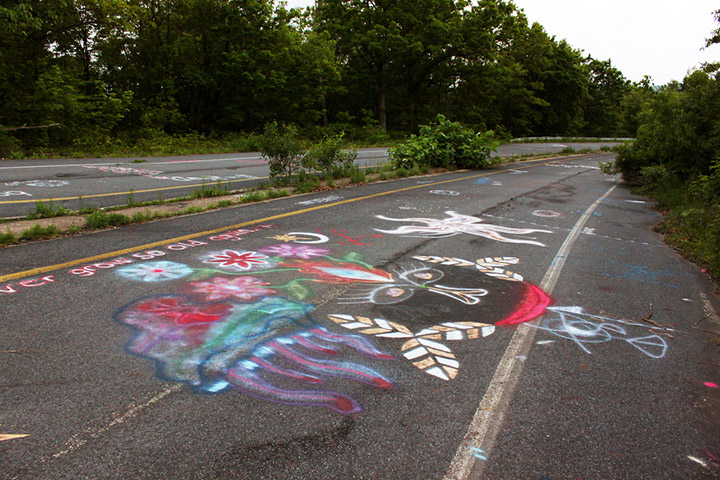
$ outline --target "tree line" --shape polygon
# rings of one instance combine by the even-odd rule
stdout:
[[[326,131],[362,131],[410,133],[440,114],[478,129],[492,129],[506,136],[554,135],[633,136],[637,127],[637,110],[632,103],[632,93],[644,86],[631,84],[609,60],[596,60],[553,36],[537,23],[530,24],[521,10],[508,0],[318,0],[312,10],[289,9],[270,0],[6,0],[0,8],[0,144],[6,148],[91,147],[119,140],[129,144],[151,136],[197,134],[216,137],[232,132],[257,132],[272,121],[291,123],[313,136]]]

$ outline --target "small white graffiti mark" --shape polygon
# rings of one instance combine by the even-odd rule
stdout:
[[[342,197],[334,195],[330,195],[332,196],[323,197],[306,201],[296,202],[296,205],[310,205],[326,203],[342,199]]]
[[[526,171],[518,170],[512,169],[514,170],[510,170],[509,173],[515,175],[519,175],[529,173]]]
[[[540,217],[547,217],[551,218],[556,217],[560,217],[561,213],[551,210],[536,210],[532,212],[532,215]]]
[[[483,460],[487,460],[486,453],[485,451],[476,447],[469,447],[469,449],[473,454],[474,457]]]
[[[430,193],[438,195],[451,196],[458,196],[461,194],[460,193],[456,191],[442,190],[431,190]]]
[[[708,465],[705,461],[694,456],[688,455],[687,458],[692,461],[701,465],[704,467],[708,467]]]
[[[0,197],[21,196],[32,196],[32,194],[26,192],[20,191],[7,191],[3,192],[0,192]]]
[[[591,354],[588,345],[608,342],[612,340],[620,340],[629,344],[649,357],[657,359],[664,357],[667,351],[668,345],[660,335],[652,334],[634,337],[630,330],[648,332],[648,325],[584,313],[582,307],[549,307],[546,316],[540,325],[526,324],[529,326],[540,329],[558,336],[572,341],[586,353]]]
[[[40,187],[44,187],[49,188],[66,186],[70,184],[70,181],[60,180],[32,180],[28,181],[18,181],[5,183],[6,186],[21,186]]]
[[[647,203],[645,201],[633,200],[626,200],[627,203],[643,204]]]

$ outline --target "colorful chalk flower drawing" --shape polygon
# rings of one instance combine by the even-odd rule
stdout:
[[[274,255],[280,257],[294,257],[307,259],[324,256],[331,252],[328,250],[310,246],[289,244],[277,244],[260,249],[260,251],[269,255]]]
[[[247,251],[243,252],[239,252],[231,250],[225,250],[224,252],[211,255],[205,261],[205,262],[219,267],[240,270],[250,270],[255,265],[266,265],[268,256],[255,252],[251,252]]]
[[[210,301],[215,300],[221,300],[235,297],[233,298],[244,300],[250,300],[255,297],[260,297],[275,293],[272,289],[261,288],[270,284],[253,277],[239,277],[230,279],[222,277],[214,277],[211,282],[190,282],[189,284],[193,287],[192,291],[196,293],[207,293],[205,299]]]
[[[552,231],[536,229],[521,229],[506,227],[483,223],[482,219],[472,216],[459,214],[453,211],[446,211],[447,218],[443,219],[421,218],[410,218],[398,219],[377,215],[379,219],[398,222],[417,222],[425,225],[410,225],[402,226],[394,230],[386,230],[374,229],[383,233],[422,238],[439,238],[448,237],[464,233],[506,243],[528,244],[542,246],[546,245],[533,240],[504,237],[503,234],[514,235],[526,235],[534,233],[552,233]]]
[[[459,341],[473,341],[489,336],[498,325],[512,325],[532,320],[543,313],[551,301],[544,292],[507,268],[519,264],[516,257],[491,257],[470,261],[461,258],[417,255],[412,263],[389,270],[374,267],[353,251],[337,259],[328,250],[302,245],[271,245],[256,251],[225,250],[198,257],[198,268],[172,262],[149,262],[120,267],[117,274],[128,279],[159,283],[156,289],[173,287],[168,291],[136,300],[116,311],[115,320],[134,329],[126,348],[130,353],[154,360],[159,377],[188,384],[197,392],[208,393],[235,390],[257,398],[291,405],[322,406],[344,414],[361,411],[359,403],[348,394],[326,387],[326,377],[338,377],[385,390],[393,389],[392,381],[376,369],[383,362],[403,357],[420,370],[448,382],[459,374],[461,361],[448,346]],[[504,309],[500,321],[490,323],[461,320],[433,323],[438,314],[429,311],[432,321],[417,312],[407,312],[404,302],[414,296],[424,299],[427,295],[434,309],[458,303],[480,309],[494,291],[485,287],[497,280],[508,288],[517,306],[499,297]],[[347,312],[329,315],[326,326],[312,319],[312,285],[339,285],[339,305],[365,304],[365,308],[389,309],[375,318]],[[396,357],[378,349],[369,341],[372,336],[398,350]]]
[[[146,263],[121,267],[117,271],[120,275],[128,279],[132,280],[148,282],[160,282],[178,279],[189,275],[193,273],[192,269],[186,265],[168,261],[157,261]]]

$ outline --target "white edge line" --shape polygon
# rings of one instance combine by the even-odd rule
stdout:
[[[466,480],[475,466],[474,477],[480,478],[487,463],[476,463],[470,448],[480,446],[489,456],[501,427],[512,396],[524,367],[524,362],[518,360],[516,356],[526,356],[531,347],[536,330],[520,324],[513,335],[482,399],[447,471],[444,480]],[[555,256],[540,285],[549,296],[554,289],[569,253],[587,221],[600,203],[611,194],[618,185],[614,185],[588,208],[577,222]]]

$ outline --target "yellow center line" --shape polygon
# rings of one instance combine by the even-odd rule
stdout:
[[[506,170],[488,172],[479,174],[407,187],[321,205],[244,222],[233,225],[146,244],[61,263],[0,276],[0,283],[41,274],[82,264],[92,263],[109,258],[116,257],[196,238],[215,234],[248,226],[269,222],[275,220],[360,201],[431,186],[466,180],[508,172]],[[558,162],[567,158],[567,157],[534,163],[524,166],[540,166]],[[463,173],[469,170],[458,170],[454,173]]]
[[[74,200],[92,198],[117,196],[120,195],[129,195],[133,194],[171,190],[184,188],[203,187],[208,187],[212,188],[217,183],[206,183],[189,185],[182,185],[171,187],[166,187],[142,190],[135,190],[123,192],[82,195],[67,197],[55,198],[35,199],[0,201],[0,204],[13,204],[30,203],[50,201],[55,201]],[[228,183],[235,182],[245,182],[255,180],[262,180],[270,178],[268,177],[253,177],[255,178],[243,179],[235,179],[224,181]]]

